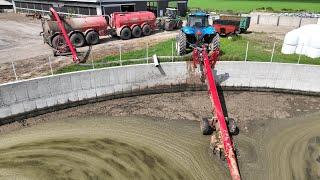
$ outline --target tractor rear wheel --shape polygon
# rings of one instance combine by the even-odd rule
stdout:
[[[89,45],[94,45],[98,44],[100,40],[99,35],[98,33],[94,31],[90,31],[86,36],[86,40]]]
[[[70,40],[71,42],[76,48],[84,46],[85,42],[84,36],[80,33],[79,32],[75,32],[77,33],[73,33],[70,37]]]
[[[134,38],[138,38],[141,37],[142,33],[142,31],[140,27],[139,26],[135,26],[132,30],[132,35]]]
[[[132,34],[130,29],[127,27],[126,27],[122,29],[120,33],[120,37],[122,40],[126,40],[130,39]]]
[[[186,34],[181,31],[177,37],[176,42],[176,49],[177,53],[179,56],[184,55],[186,54],[187,40]]]
[[[210,126],[208,118],[203,118],[200,122],[200,128],[203,135],[211,135],[213,132],[213,128]]]
[[[151,29],[150,25],[146,24],[148,25],[144,25],[142,29],[142,32],[144,36],[149,36],[151,33]]]
[[[175,27],[175,22],[173,21],[168,21],[170,22],[165,22],[165,30],[168,31],[172,31]]]

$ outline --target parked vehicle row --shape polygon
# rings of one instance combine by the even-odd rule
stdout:
[[[119,12],[113,13],[109,16],[93,16],[73,18],[67,18],[61,17],[62,21],[70,39],[72,43],[75,47],[81,47],[85,45],[93,45],[98,44],[100,40],[100,36],[110,35],[119,37],[124,40],[132,38],[138,38],[142,36],[148,36],[155,30],[156,26],[156,19],[155,15],[151,12],[147,11],[142,11],[140,12],[124,12],[126,13]],[[56,21],[52,18],[48,19],[42,19],[42,26],[43,30],[42,34],[45,42],[54,48],[64,45],[64,40],[62,36],[59,28]]]
[[[72,43],[76,47],[81,47],[87,45],[93,45],[98,44],[100,40],[100,36],[110,35],[114,37],[119,37],[123,40],[127,40],[133,38],[138,38],[142,36],[149,36],[156,29],[170,31],[182,28],[182,20],[177,14],[177,9],[171,8],[168,7],[164,17],[157,18],[153,13],[148,11],[132,12],[117,12],[113,13],[109,16],[92,16],[71,18],[67,18],[62,15],[59,15],[62,21]],[[59,48],[65,44],[64,38],[62,36],[56,20],[52,17],[49,19],[42,19],[43,37],[45,43],[47,43],[55,49]]]

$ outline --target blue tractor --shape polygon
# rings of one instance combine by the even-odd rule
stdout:
[[[177,37],[176,42],[176,50],[178,55],[184,55],[186,54],[189,47],[199,47],[205,44],[208,49],[209,50],[213,50],[219,46],[219,36],[216,32],[213,26],[209,25],[209,14],[202,12],[196,12],[188,15],[187,24],[186,26],[183,26]]]

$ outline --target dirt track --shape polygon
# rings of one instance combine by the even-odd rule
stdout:
[[[228,171],[224,163],[217,159],[207,157],[209,137],[200,135],[197,119],[210,116],[210,103],[206,92],[185,92],[183,93],[161,94],[119,99],[76,107],[32,118],[26,121],[1,127],[0,154],[0,175],[7,175],[2,178],[13,177],[35,179],[43,177],[59,178],[84,179],[107,177],[117,179],[122,178],[151,179],[155,176],[159,178],[188,179],[228,179]],[[299,179],[316,179],[320,177],[317,171],[319,167],[320,98],[292,95],[249,92],[224,92],[225,101],[229,116],[237,119],[240,127],[240,135],[235,137],[235,143],[239,150],[239,162],[243,179],[270,179],[274,180]]]
[[[50,69],[48,57],[51,56],[52,65],[54,70],[72,63],[71,57],[52,57],[52,50],[48,45],[44,44],[41,36],[39,35],[42,30],[40,20],[28,18],[21,14],[7,13],[1,13],[0,16],[0,83],[16,80],[12,68],[11,62],[14,62],[17,74],[19,79],[25,79],[47,75],[49,74]],[[110,55],[119,54],[119,45],[121,45],[123,52],[140,49],[145,49],[147,43],[151,46],[158,43],[175,37],[178,32],[157,32],[150,36],[124,41],[117,38],[113,38],[109,36],[101,37],[101,43],[94,46],[91,55],[96,59]],[[87,51],[88,48],[83,48],[79,51]]]
[[[18,79],[26,79],[48,75],[50,72],[48,57],[52,55],[52,50],[48,45],[44,44],[41,36],[38,36],[42,30],[40,20],[25,17],[23,14],[1,13],[0,16],[0,83],[3,83],[16,80],[13,72],[11,62],[14,62]],[[174,38],[177,34],[177,32],[158,32],[150,36],[137,39],[132,39],[127,41],[123,41],[116,38],[106,37],[102,37],[100,44],[93,47],[92,56],[96,59],[110,55],[119,54],[119,50],[118,46],[122,44],[122,51],[125,52],[138,49],[145,49],[147,42],[151,46],[159,42]],[[254,33],[242,34],[252,40],[256,40],[268,42],[281,42],[286,32],[287,32],[293,28],[255,25],[250,27],[249,31]],[[72,63],[71,57],[51,57],[53,71]],[[88,48],[83,48],[79,51],[86,51]],[[263,33],[255,33],[257,32],[265,32]]]

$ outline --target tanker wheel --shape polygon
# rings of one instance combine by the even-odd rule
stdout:
[[[187,40],[186,34],[185,34],[182,32],[181,31],[177,37],[176,42],[176,50],[178,55],[181,56],[186,54]]]
[[[98,44],[100,40],[99,35],[98,33],[94,31],[91,31],[87,33],[86,38],[86,42],[90,45],[94,45]]]
[[[132,30],[132,35],[134,38],[138,38],[141,37],[142,33],[142,30],[139,26],[135,26]]]
[[[200,122],[200,128],[203,135],[211,135],[213,132],[213,128],[209,125],[209,121],[208,118],[203,118]]]
[[[52,46],[55,50],[55,51],[59,51],[60,53],[64,53],[68,52],[68,50],[65,40],[62,35],[57,35],[55,36],[54,36],[51,42]]]
[[[144,36],[149,36],[151,33],[151,29],[150,25],[144,25],[142,29],[142,32]]]
[[[171,21],[167,22],[165,24],[165,30],[168,31],[172,31],[173,30],[175,26],[175,22]]]
[[[80,47],[84,46],[85,42],[84,36],[80,33],[73,33],[70,38],[71,43],[77,48]]]
[[[120,33],[120,37],[122,40],[126,40],[130,39],[132,34],[131,35],[131,30],[127,27],[126,27],[122,29]]]

